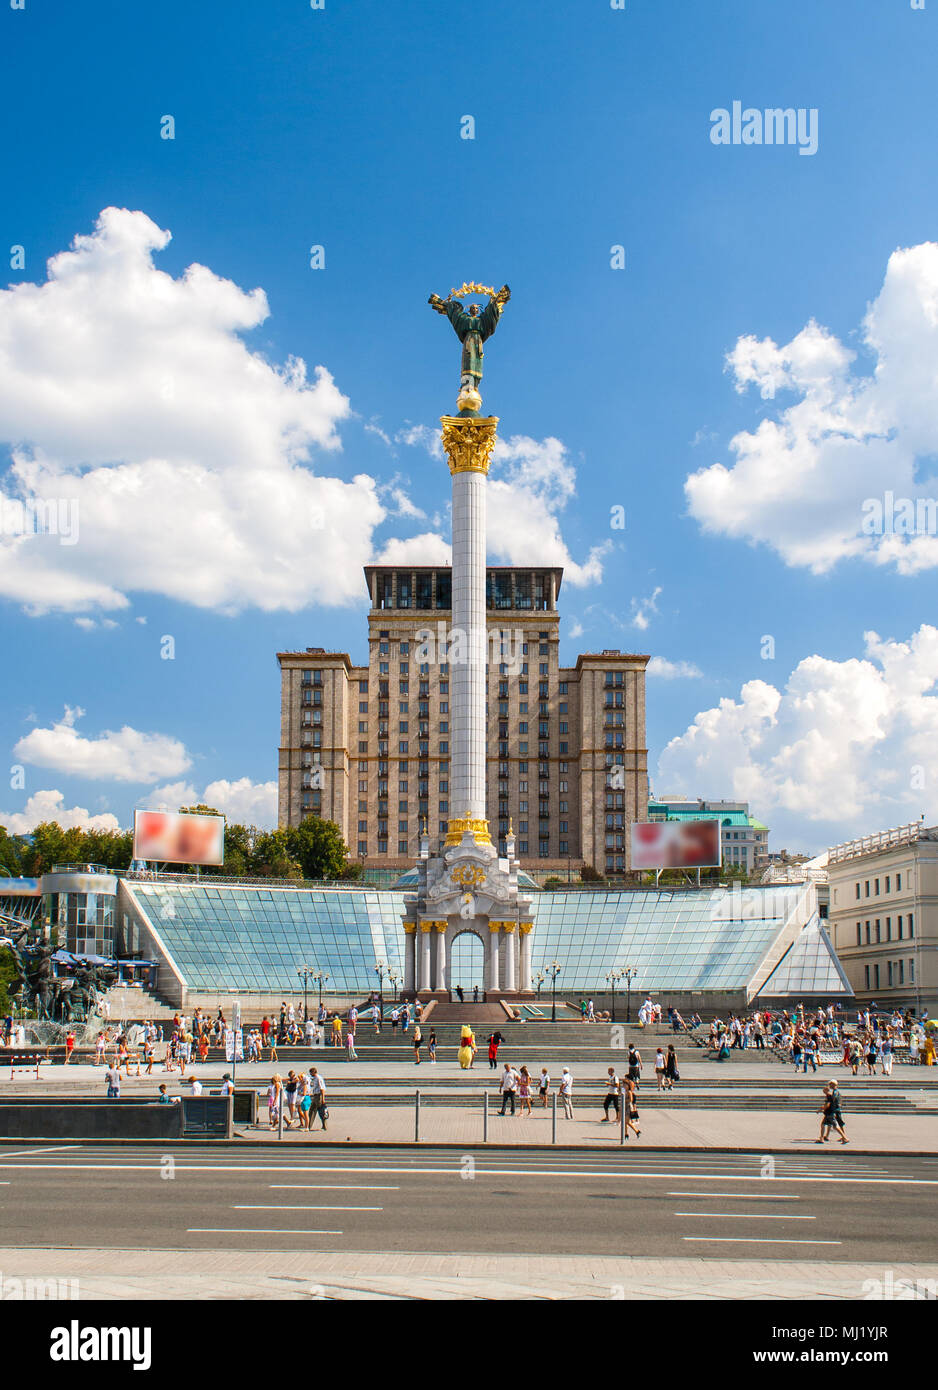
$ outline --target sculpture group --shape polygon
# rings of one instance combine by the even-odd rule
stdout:
[[[16,977],[10,984],[7,992],[21,1010],[35,1012],[37,1019],[70,1023],[88,1021],[96,1010],[98,999],[116,980],[118,971],[113,967],[79,960],[69,976],[57,977],[51,961],[57,947],[44,941],[32,947],[24,946],[25,931],[8,940],[16,968]]]

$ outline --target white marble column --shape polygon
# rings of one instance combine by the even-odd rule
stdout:
[[[505,946],[505,958],[504,987],[506,991],[513,992],[517,991],[516,972],[516,935],[517,929],[514,923],[506,925],[504,938]]]
[[[486,985],[487,992],[495,993],[500,989],[499,966],[499,928],[490,923],[489,952],[489,962],[488,981]]]
[[[520,936],[520,980],[519,987],[521,991],[528,991],[532,990],[531,977],[531,934],[530,929],[526,930],[519,926]]]
[[[420,984],[419,988],[421,992],[431,992],[431,928],[429,923],[421,922],[419,926],[421,939],[420,962]]]
[[[452,487],[452,623],[463,660],[451,663],[451,690],[450,717],[452,740],[449,801],[453,818],[466,816],[484,819],[486,792],[486,480],[484,472],[467,470],[454,473]]]
[[[437,924],[436,932],[437,936],[436,991],[447,991],[447,965],[446,938],[447,922]]]
[[[416,926],[405,927],[404,976],[404,992],[415,992],[416,964]]]

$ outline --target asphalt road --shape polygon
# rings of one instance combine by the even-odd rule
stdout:
[[[190,1144],[161,1147],[26,1144],[0,1144],[0,1246],[64,1247],[447,1253],[628,1255],[853,1261],[932,1261],[938,1251],[938,1158],[856,1157],[838,1150],[770,1158],[714,1152],[700,1155],[646,1152],[557,1156],[493,1150],[484,1151],[355,1149],[314,1156],[253,1147],[250,1153]]]

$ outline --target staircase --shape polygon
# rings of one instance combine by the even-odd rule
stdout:
[[[442,1023],[467,1024],[477,1033],[483,1026],[490,1025],[490,1031],[511,1021],[500,1003],[496,1002],[482,1003],[469,1003],[447,1002],[443,1001],[434,1003],[424,1026],[435,1027]]]

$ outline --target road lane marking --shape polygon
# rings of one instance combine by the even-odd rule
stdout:
[[[370,1184],[267,1184],[271,1190],[312,1190],[365,1191],[400,1191],[400,1186]]]
[[[323,1168],[296,1164],[257,1166],[221,1165],[209,1166],[176,1162],[174,1171],[190,1173],[327,1172],[385,1173],[419,1177],[459,1175],[459,1166],[416,1168],[389,1167],[345,1169],[340,1167]],[[602,1180],[640,1178],[673,1180],[688,1176],[688,1172],[662,1171],[645,1171],[634,1173],[622,1170],[603,1171],[591,1170],[510,1169],[480,1167],[476,1168],[475,1178],[529,1177],[542,1178],[549,1177]],[[853,1176],[847,1173],[829,1176],[777,1175],[771,1179],[755,1174],[733,1174],[735,1180],[762,1183],[828,1183],[866,1185],[897,1185],[938,1186],[938,1179]],[[161,1164],[154,1162],[143,1164],[104,1163],[0,1163],[0,1169],[74,1171],[112,1171],[159,1172]],[[726,1173],[693,1173],[694,1180],[725,1180]]]
[[[685,1242],[708,1243],[746,1243],[800,1245],[815,1245],[840,1246],[843,1242],[836,1240],[773,1238],[697,1237],[690,1236],[681,1237]]]
[[[376,1206],[316,1205],[255,1204],[232,1204],[232,1210],[257,1210],[308,1211],[319,1210],[326,1211],[330,1210],[341,1211],[383,1211],[384,1207]]]
[[[65,1144],[10,1152],[5,1150],[0,1151],[3,1157],[18,1157],[62,1151],[74,1151],[84,1146],[78,1144]]]
[[[757,1220],[767,1220],[771,1219],[784,1221],[799,1220],[816,1220],[815,1215],[762,1213],[744,1213],[740,1214],[732,1213],[680,1212],[674,1212],[674,1216],[690,1217],[696,1219],[713,1218]]]
[[[797,1201],[802,1199],[797,1195],[777,1194],[769,1194],[759,1195],[752,1193],[730,1193],[696,1192],[682,1191],[684,1192],[670,1192],[665,1195],[681,1197],[721,1198],[743,1200],[755,1200]]]
[[[279,1228],[187,1228],[187,1233],[213,1233],[262,1234],[319,1235],[340,1236],[344,1234],[341,1230],[287,1229]]]

